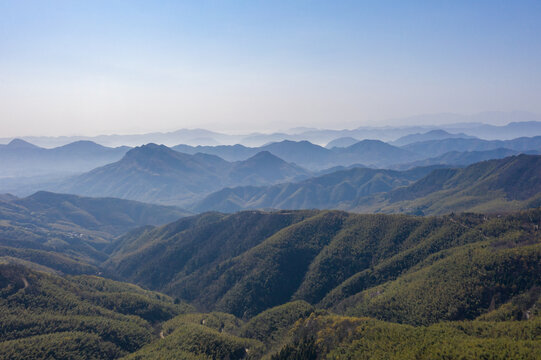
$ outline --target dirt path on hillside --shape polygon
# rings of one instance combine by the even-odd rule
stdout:
[[[23,290],[29,287],[29,283],[25,277],[22,277],[22,280],[24,284],[24,286]]]

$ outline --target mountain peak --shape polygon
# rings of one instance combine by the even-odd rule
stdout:
[[[136,156],[142,154],[149,154],[170,153],[168,152],[174,153],[178,153],[164,145],[160,145],[153,143],[147,143],[149,144],[142,145],[134,148],[130,150],[126,153],[126,157]]]
[[[39,147],[24,140],[17,138],[14,139],[6,145],[8,147],[14,149],[35,149],[39,148]]]
[[[359,142],[359,140],[352,137],[341,137],[333,140],[328,143],[325,147],[328,149],[330,149],[334,147],[347,147]]]
[[[429,131],[424,134],[418,134],[421,135],[435,135],[440,136],[453,135],[448,132],[442,129],[437,129]]]
[[[246,160],[246,161],[253,160],[263,161],[272,160],[279,160],[283,162],[285,161],[283,160],[277,156],[273,155],[271,152],[264,150],[266,151],[261,151],[257,153],[253,156]]]
[[[366,149],[385,148],[393,148],[395,147],[391,145],[384,142],[380,140],[369,139],[365,139],[357,142],[350,146],[345,149],[349,149],[360,148]]]
[[[72,142],[58,148],[59,149],[79,150],[88,151],[99,149],[106,149],[106,147],[89,140],[81,140],[73,142]]]

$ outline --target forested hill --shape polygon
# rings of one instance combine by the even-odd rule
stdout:
[[[0,256],[0,283],[0,332],[0,358],[23,359],[50,357],[61,359],[114,359],[124,356],[133,359],[319,359],[323,358],[396,359],[535,359],[541,348],[540,326],[541,292],[541,208],[504,215],[462,214],[431,217],[377,214],[363,215],[337,211],[248,211],[232,214],[208,213],[184,218],[164,226],[139,228],[115,240],[100,253],[106,257],[91,264],[95,272],[140,286],[108,280],[97,276],[58,276],[52,268],[27,260],[13,266],[11,256]],[[76,243],[65,242],[65,257],[77,248]],[[85,264],[76,257],[69,257],[73,264]]]
[[[147,204],[132,201],[110,198],[91,198],[45,192],[39,192],[25,198],[5,197],[0,202],[0,258],[8,259],[12,262],[23,262],[69,274],[98,273],[100,263],[108,258],[104,250],[114,238],[128,231],[147,225],[161,225],[189,214],[179,208]]]
[[[518,155],[502,159],[479,162],[462,169],[456,169],[436,170],[425,177],[406,187],[395,189],[387,193],[370,198],[359,199],[354,207],[358,211],[366,211],[370,209],[381,212],[403,212],[425,214],[440,214],[465,211],[486,212],[510,211],[514,210],[537,207],[541,205],[541,156],[535,155]]]
[[[114,359],[135,351],[158,337],[154,328],[155,324],[190,310],[185,304],[175,304],[173,300],[165,295],[144,290],[134,285],[116,282],[93,276],[61,277],[52,274],[31,270],[22,266],[2,264],[0,260],[0,358],[5,359]]]
[[[338,171],[296,183],[290,183],[264,187],[243,187],[227,188],[209,195],[192,208],[197,211],[237,211],[245,209],[269,208],[288,209],[338,209],[363,213],[372,212],[423,214],[430,215],[464,211],[487,212],[510,211],[537,207],[541,205],[541,155],[522,155],[473,163],[466,168],[420,167],[405,171],[400,171],[360,168]]]
[[[269,213],[256,211],[242,212],[230,215],[210,213],[184,219],[168,225],[125,236],[119,240],[106,266],[111,273],[124,279],[183,299],[204,310],[217,310],[248,318],[268,308],[294,300],[304,300],[315,305],[361,315],[370,315],[387,320],[418,324],[426,324],[444,320],[472,319],[487,311],[493,298],[498,306],[519,294],[541,284],[539,225],[541,221],[541,210],[531,210],[505,217],[468,214],[437,217],[417,217],[401,215],[361,215],[335,211],[282,211]],[[411,313],[409,309],[417,302],[425,304]],[[472,287],[461,287],[464,282],[470,282]],[[519,284],[514,282],[517,276],[524,280]],[[476,268],[486,269],[478,274]],[[448,273],[442,279],[444,268]]]
[[[398,171],[381,169],[361,168],[348,169],[334,172],[295,183],[286,183],[263,187],[240,187],[226,188],[209,195],[203,200],[195,204],[191,209],[198,212],[212,210],[216,211],[231,212],[247,209],[263,209],[267,208],[282,209],[347,209],[358,199],[377,193],[390,191],[398,187],[409,185],[428,174],[439,166],[421,167],[405,171]]]

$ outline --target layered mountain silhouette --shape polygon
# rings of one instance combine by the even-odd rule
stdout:
[[[423,133],[410,134],[402,137],[390,143],[393,145],[398,146],[402,146],[407,145],[412,143],[428,141],[448,139],[451,138],[476,138],[462,133],[456,134],[450,133],[444,130],[438,129]]]
[[[331,149],[335,147],[347,147],[359,142],[359,139],[356,139],[352,137],[340,137],[342,138],[338,138],[331,141],[325,146],[327,149]]]
[[[499,148],[494,150],[476,151],[451,151],[439,156],[404,164],[393,166],[394,169],[408,169],[413,167],[438,165],[460,167],[470,165],[474,163],[488,160],[505,158],[506,157],[520,154],[520,151],[502,148]],[[530,154],[540,154],[540,150],[528,150],[523,153]]]
[[[414,143],[403,146],[403,149],[411,151],[418,154],[429,154],[433,157],[441,155],[451,151],[457,151],[461,152],[468,151],[481,151],[494,150],[503,148],[522,152],[532,150],[541,150],[541,135],[534,137],[523,137],[510,140],[491,140],[452,138],[419,142]]]
[[[194,154],[200,152],[219,156],[230,161],[243,160],[259,151],[267,151],[287,161],[312,170],[321,170],[337,166],[349,166],[355,164],[361,164],[367,166],[383,167],[393,164],[418,160],[424,157],[414,152],[396,147],[378,140],[363,140],[346,147],[334,147],[330,149],[319,146],[306,141],[295,141],[285,140],[256,148],[251,148],[240,145],[228,146],[202,146],[192,147],[185,145],[180,145],[173,147],[174,150]]]
[[[130,148],[124,146],[115,148],[105,147],[90,141],[78,141],[62,146],[50,149],[42,148],[20,139],[15,139],[6,145],[0,145],[0,162],[2,165],[2,177],[25,176],[32,176],[48,174],[53,174],[78,173],[90,170],[96,167],[119,160]]]
[[[406,187],[394,189],[389,192],[358,200],[356,205],[351,209],[359,211],[398,212],[421,214],[439,214],[466,211],[484,212],[507,211],[541,206],[541,155],[521,155],[480,162],[461,169],[445,169],[435,170],[425,177]]]
[[[364,168],[356,168],[339,171],[313,178],[297,183],[289,183],[263,187],[256,187],[252,186],[244,187],[226,188],[210,195],[194,206],[193,210],[198,212],[213,210],[227,212],[233,212],[245,209],[271,208],[278,209],[306,209],[319,208],[348,209],[355,200],[375,193],[386,192],[398,187],[408,185],[430,173],[434,167],[412,169],[408,171],[399,171]]]
[[[397,171],[360,168],[340,171],[292,184],[283,184],[265,187],[240,187],[224,189],[208,196],[192,209],[198,211],[215,210],[228,212],[241,210],[262,208],[293,209],[341,209],[362,212],[400,212],[420,214],[438,214],[456,211],[481,211],[488,212],[535,207],[541,205],[541,156],[523,154],[502,159],[486,161],[473,164],[464,169],[450,168],[419,167],[406,171]]]
[[[130,150],[120,161],[93,170],[69,180],[58,188],[63,192],[92,196],[109,196],[155,203],[174,204],[183,204],[194,201],[211,192],[232,184],[259,185],[298,180],[310,176],[309,172],[293,164],[288,163],[267,152],[261,152],[244,161],[228,162],[217,156],[199,153],[191,155],[178,152],[162,145],[149,144]]]

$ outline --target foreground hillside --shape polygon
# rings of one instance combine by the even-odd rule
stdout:
[[[419,325],[445,320],[473,319],[495,306],[499,306],[520,294],[541,285],[541,246],[538,227],[541,223],[541,209],[504,217],[469,214],[435,217],[416,217],[400,215],[360,215],[335,211],[315,211],[243,212],[230,215],[210,213],[184,219],[168,225],[123,236],[116,244],[106,266],[110,273],[124,279],[184,299],[202,310],[221,311],[247,319],[266,309],[294,300],[301,300],[342,313],[373,316],[381,319]]]
[[[12,262],[29,263],[68,274],[95,273],[99,272],[99,264],[108,258],[104,250],[114,238],[132,229],[147,225],[160,225],[187,215],[186,211],[173,207],[146,204],[133,201],[109,198],[91,198],[45,192],[39,192],[25,198],[19,198],[6,196],[0,200],[0,258]]]
[[[162,294],[143,290],[136,286],[90,276],[62,277],[30,270],[19,266],[0,265],[0,307],[3,315],[0,319],[0,357],[7,359],[29,359],[44,358],[67,359],[213,359],[402,359],[535,359],[541,350],[539,292],[517,299],[517,305],[511,302],[490,311],[483,317],[470,321],[445,322],[425,327],[398,324],[365,317],[342,316],[318,309],[304,301],[294,301],[267,310],[246,321],[225,313],[194,313],[191,308]],[[518,318],[514,316],[525,303],[534,310],[528,310],[528,316]]]
[[[14,265],[7,256],[0,259],[0,319],[0,357],[12,359],[54,358],[114,359],[124,356],[129,359],[353,359],[535,359],[541,348],[540,328],[541,314],[541,208],[504,215],[463,214],[432,217],[376,214],[363,215],[337,211],[248,211],[232,214],[208,213],[184,218],[164,226],[139,228],[114,240],[103,249],[104,260],[91,265],[105,276],[135,283],[139,286],[92,276],[60,276],[51,268],[29,261]]]
[[[189,310],[185,305],[175,304],[172,299],[162,294],[146,291],[134,285],[120,283],[92,276],[63,277],[30,270],[24,267],[0,264],[0,310],[2,314],[0,325],[0,359],[114,359],[138,349],[159,336],[153,327],[156,322],[164,321]]]

